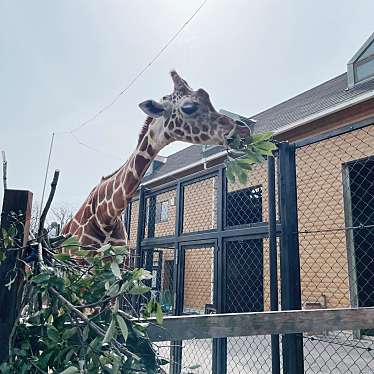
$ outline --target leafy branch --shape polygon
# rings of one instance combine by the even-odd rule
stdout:
[[[277,148],[272,138],[273,134],[270,132],[266,132],[262,134],[258,134],[244,138],[240,138],[237,134],[227,139],[228,147],[229,145],[228,156],[226,162],[226,172],[229,182],[234,183],[238,180],[240,184],[246,184],[247,182],[249,172],[253,169],[254,165],[258,164],[264,161],[267,157],[272,155],[274,150]]]
[[[46,215],[56,188],[58,175],[55,174],[51,196],[46,205],[37,237],[30,240],[26,246],[21,246],[15,239],[17,232],[16,225],[2,233],[1,253],[6,255],[7,251],[18,251],[23,256],[18,259],[26,265],[23,274],[25,281],[20,304],[19,317],[9,342],[9,360],[0,365],[0,374],[21,373],[46,373],[50,372],[63,374],[130,373],[163,373],[162,366],[168,362],[159,357],[153,344],[146,335],[147,318],[155,316],[158,324],[162,323],[163,316],[161,306],[158,301],[151,296],[150,288],[147,284],[152,277],[151,273],[141,268],[130,268],[129,251],[127,247],[107,244],[98,249],[81,247],[76,237],[71,236],[50,238],[43,228],[43,219]],[[135,308],[128,300],[136,299]],[[10,282],[7,286],[14,287],[15,283]]]

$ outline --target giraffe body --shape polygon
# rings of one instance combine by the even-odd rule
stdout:
[[[140,133],[137,147],[126,163],[120,168],[109,176],[102,178],[98,185],[93,189],[84,203],[68,224],[63,228],[62,233],[76,235],[82,245],[97,247],[107,243],[118,245],[126,245],[127,237],[122,220],[122,214],[131,198],[136,192],[148,167],[162,148],[176,140],[196,144],[208,144],[225,145],[227,135],[236,132],[243,136],[248,135],[250,130],[243,124],[217,112],[211,103],[207,92],[201,89],[194,91],[188,85],[176,72],[172,70],[171,75],[174,85],[173,94],[164,96],[159,102],[148,100],[138,105],[148,116]]]

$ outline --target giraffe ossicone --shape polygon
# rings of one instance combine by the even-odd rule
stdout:
[[[234,120],[215,110],[206,91],[202,89],[193,90],[179,74],[174,70],[170,73],[174,86],[173,92],[159,100],[147,100],[138,105],[148,115],[139,135],[138,143],[135,150],[123,166],[107,177],[102,178],[98,185],[93,189],[81,207],[68,224],[63,228],[62,233],[76,235],[83,246],[99,247],[105,244],[123,245],[127,244],[127,237],[122,220],[122,214],[128,203],[135,193],[153,159],[167,145],[174,141],[182,141],[194,144],[226,145],[226,138],[228,134],[237,133],[241,136],[248,136],[250,130],[242,123]]]

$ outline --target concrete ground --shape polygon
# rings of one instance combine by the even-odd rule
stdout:
[[[361,341],[349,339],[344,335],[331,337],[333,336],[304,337],[304,374],[374,374],[374,341]],[[257,336],[253,337],[228,338],[227,374],[271,374],[271,360],[270,337],[266,336]],[[206,374],[211,373],[212,358],[212,347],[211,340],[183,341],[183,374]],[[168,347],[162,347],[161,352],[165,357],[169,358],[169,351]]]

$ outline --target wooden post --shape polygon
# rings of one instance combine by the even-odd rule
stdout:
[[[6,251],[6,258],[0,265],[0,356],[0,363],[8,361],[9,351],[9,340],[12,334],[13,327],[18,317],[19,310],[23,289],[24,279],[22,274],[23,268],[23,264],[17,260],[23,256],[23,250]],[[4,195],[3,206],[1,215],[0,234],[2,236],[3,229],[7,230],[15,223],[17,230],[15,238],[18,246],[22,247],[26,245],[28,240],[31,215],[32,193],[28,191],[14,190],[6,189]],[[9,290],[5,285],[15,277],[16,277]],[[17,218],[17,224],[12,216],[12,212]],[[16,272],[12,271],[16,268]]]

